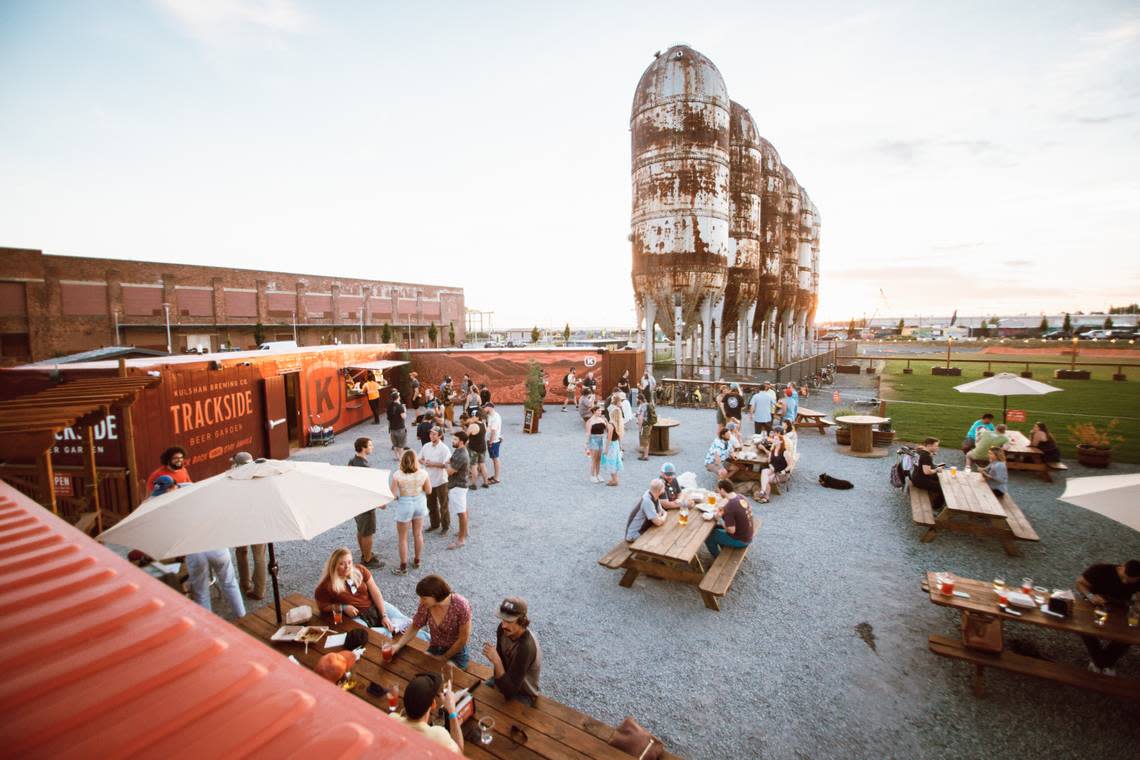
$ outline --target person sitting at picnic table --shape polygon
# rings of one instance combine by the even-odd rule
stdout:
[[[1127,607],[1133,596],[1140,592],[1140,560],[1133,559],[1119,565],[1095,564],[1087,568],[1076,581],[1077,589],[1095,605]],[[1115,677],[1115,663],[1128,651],[1129,645],[1119,642],[1104,642],[1093,636],[1081,635],[1090,656],[1089,670]]]
[[[500,623],[497,629],[495,645],[485,642],[482,649],[484,656],[493,664],[494,676],[485,683],[494,686],[508,700],[512,699],[533,707],[540,693],[539,684],[542,657],[541,648],[530,626],[527,601],[518,597],[508,597],[501,603],[498,613]]]
[[[405,630],[412,621],[396,607],[385,601],[380,590],[368,568],[361,564],[354,563],[351,550],[343,546],[332,551],[314,593],[314,598],[321,613],[331,616],[335,608],[346,617],[358,619],[371,628],[381,629],[385,636],[394,636]]]
[[[996,497],[1000,498],[1008,492],[1008,469],[1006,463],[1006,453],[999,447],[991,447],[988,452],[989,458],[989,464],[980,470],[983,477]]]
[[[939,449],[939,438],[928,437],[918,449],[918,461],[911,475],[911,480],[913,485],[928,491],[930,496],[932,509],[937,510],[945,503],[940,482],[938,478],[938,467],[935,466],[933,458]]]
[[[664,491],[660,500],[661,506],[665,509],[679,509],[683,502],[688,503],[689,499],[683,499],[681,495],[683,489],[676,477],[676,468],[671,462],[667,462],[662,465],[659,476],[664,485]]]
[[[632,543],[652,526],[662,526],[666,520],[666,514],[660,503],[661,497],[665,490],[664,480],[656,478],[651,481],[648,489],[631,512],[627,520],[625,538],[627,542]]]
[[[795,425],[792,421],[785,419],[783,423],[783,429],[782,433],[783,437],[785,452],[785,457],[788,462],[793,465],[797,463],[799,455],[798,448],[798,433]]]
[[[989,459],[988,453],[989,449],[996,446],[1000,448],[1010,443],[1011,439],[1007,433],[1006,424],[998,424],[993,431],[984,428],[979,430],[976,440],[976,447],[966,455],[966,463],[970,465],[971,461],[980,467],[985,466]]]
[[[1047,426],[1044,422],[1038,421],[1033,426],[1031,430],[1030,445],[1039,449],[1042,455],[1042,461],[1046,463],[1056,463],[1061,461],[1061,455],[1060,450],[1055,440],[1049,431]]]
[[[963,453],[968,455],[977,445],[976,439],[980,430],[985,430],[994,431],[995,427],[993,421],[995,416],[991,413],[985,413],[977,420],[973,422],[964,439],[962,445],[962,449]]]
[[[744,444],[741,429],[741,422],[732,419],[729,419],[725,427],[728,432],[729,432],[733,448],[738,449],[742,448]]]
[[[427,575],[416,584],[416,593],[419,598],[419,606],[408,628],[392,646],[392,656],[396,654],[426,626],[430,635],[428,653],[445,660],[449,660],[459,667],[465,669],[469,662],[467,644],[471,634],[472,622],[471,607],[466,599],[453,591],[444,579],[437,575]]]
[[[718,494],[726,501],[717,510],[716,515],[723,522],[711,532],[705,542],[706,547],[714,559],[719,555],[721,546],[736,548],[743,548],[749,545],[753,537],[753,524],[751,507],[743,497],[735,493],[734,483],[727,479],[721,479],[717,485]]]
[[[721,427],[706,453],[705,461],[706,469],[717,476],[718,480],[730,477],[742,468],[729,460],[735,442],[727,427]]]
[[[405,688],[403,700],[405,716],[395,712],[388,713],[389,717],[420,733],[429,740],[459,754],[463,752],[464,741],[456,710],[456,704],[454,694],[448,687],[439,673],[422,673],[411,679]],[[440,726],[431,725],[430,720],[442,703],[450,719],[450,730]]]

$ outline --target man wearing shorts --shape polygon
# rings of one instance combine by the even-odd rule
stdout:
[[[489,482],[497,485],[500,481],[500,452],[502,437],[502,420],[493,403],[488,402],[483,408],[487,426],[488,444],[488,456],[493,466],[493,475]]]
[[[373,569],[380,569],[386,564],[373,554],[373,538],[376,532],[376,516],[375,507],[354,517],[357,528],[357,538],[361,553],[361,563],[366,567]],[[370,467],[367,457],[373,452],[373,445],[371,439],[366,437],[362,437],[355,440],[355,456],[348,462],[348,466],[363,467]]]
[[[477,412],[468,416],[465,427],[468,438],[466,447],[468,451],[470,463],[470,479],[469,488],[473,490],[477,489],[480,474],[483,480],[483,487],[489,488],[487,472],[485,462],[487,451],[487,428],[486,424]]]
[[[400,393],[396,390],[392,390],[391,399],[387,408],[387,414],[391,444],[397,461],[400,459],[406,446],[406,437],[407,433],[406,422],[406,409],[400,399]]]
[[[455,433],[453,439],[453,451],[446,468],[448,475],[447,485],[449,494],[448,499],[453,512],[458,516],[459,530],[456,541],[449,545],[447,549],[456,549],[462,547],[466,542],[468,531],[467,501],[468,491],[467,477],[470,466],[470,460],[466,444],[468,439],[467,433],[461,430]]]
[[[566,390],[566,396],[562,405],[562,410],[564,413],[568,402],[572,408],[576,408],[577,401],[575,393],[578,381],[575,370],[572,366],[564,379]]]

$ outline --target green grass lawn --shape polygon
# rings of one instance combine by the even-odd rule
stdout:
[[[1078,422],[1095,422],[1099,427],[1114,419],[1120,420],[1116,431],[1126,440],[1113,446],[1113,461],[1140,463],[1140,371],[1125,369],[1130,379],[1125,382],[1111,381],[1115,367],[1093,369],[1093,380],[1085,381],[1053,380],[1052,367],[1036,366],[1031,367],[1036,379],[1061,388],[1062,392],[1039,396],[1009,397],[1009,409],[1026,409],[1028,422],[1011,424],[1026,433],[1036,419],[1045,422],[1057,440],[1066,459],[1075,458],[1075,448],[1065,427]],[[930,367],[941,362],[911,359],[912,375],[902,374],[906,361],[887,361],[882,378],[882,395],[888,402],[888,413],[901,440],[919,441],[928,436],[938,437],[946,448],[957,448],[972,422],[984,412],[991,411],[1000,419],[1001,397],[959,393],[953,386],[981,378],[985,364],[960,364],[964,374],[960,377],[938,377],[930,375]],[[994,372],[1018,370],[1008,366],[994,366]],[[1067,363],[1058,360],[1057,367],[1067,368]],[[1041,362],[1049,357],[1027,357]]]

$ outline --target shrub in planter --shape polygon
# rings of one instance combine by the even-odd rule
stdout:
[[[532,428],[524,432],[538,433],[538,422],[543,412],[543,402],[546,395],[546,389],[542,376],[541,368],[536,362],[531,361],[528,366],[526,381],[526,398],[524,402],[524,409],[532,413]]]
[[[1078,463],[1090,467],[1103,468],[1109,466],[1111,459],[1111,449],[1113,443],[1122,443],[1125,438],[1115,432],[1118,425],[1118,420],[1114,419],[1102,427],[1097,427],[1096,423],[1086,422],[1071,425],[1066,428],[1071,440],[1076,446]]]

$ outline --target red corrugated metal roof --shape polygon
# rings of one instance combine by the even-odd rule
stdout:
[[[0,742],[0,756],[28,758],[154,757],[173,758],[271,757],[275,758],[446,758],[454,755],[394,722],[362,700],[351,696],[230,625],[109,551],[0,481]]]

